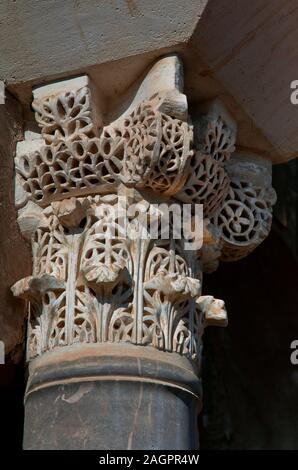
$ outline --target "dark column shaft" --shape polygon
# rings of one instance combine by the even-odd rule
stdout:
[[[31,374],[28,385],[25,403],[25,424],[24,449],[141,449],[188,450],[198,448],[197,418],[200,407],[200,383],[189,361],[177,354],[160,352],[153,349],[122,344],[115,345],[87,346],[79,345],[62,349],[65,351],[44,354],[30,366]]]

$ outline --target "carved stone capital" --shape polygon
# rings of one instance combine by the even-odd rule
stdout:
[[[202,331],[208,325],[227,325],[227,316],[223,302],[210,296],[202,296],[202,271],[211,272],[216,269],[220,260],[238,259],[253,250],[269,233],[274,197],[268,165],[262,159],[235,154],[236,123],[218,100],[200,105],[193,124],[187,110],[187,100],[183,92],[182,64],[176,55],[159,60],[144,78],[125,112],[118,113],[115,119],[107,119],[106,102],[87,76],[83,76],[35,88],[33,106],[40,133],[33,139],[19,142],[16,159],[16,204],[19,209],[18,221],[24,237],[32,243],[33,275],[14,284],[13,294],[29,300],[28,339],[27,355],[30,360],[47,352],[75,344],[126,343],[137,346],[146,346],[184,356],[191,361],[200,361]],[[176,239],[176,220],[169,220],[168,237],[162,238],[161,222],[166,211],[161,209],[152,216],[157,202],[168,208],[175,203],[181,210],[185,204],[190,206],[191,224],[195,219],[195,205],[203,205],[203,229],[200,246],[193,250],[186,249],[187,236]],[[157,229],[155,237],[143,238],[144,222],[151,217]],[[123,213],[129,214],[123,226]]]

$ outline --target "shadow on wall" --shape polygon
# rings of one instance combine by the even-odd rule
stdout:
[[[274,208],[275,219],[274,220],[274,228],[277,232],[290,248],[297,261],[298,259],[298,232],[297,228],[298,212],[298,158],[282,165],[273,166],[273,185],[277,193],[277,202]]]
[[[1,427],[0,448],[2,451],[6,450],[20,450],[22,447],[23,425],[24,418],[23,403],[25,388],[24,366],[22,362],[17,364],[7,363],[4,365],[0,365],[0,405]]]
[[[204,406],[201,418],[201,448],[214,449],[298,449],[298,366],[290,363],[290,345],[293,340],[298,339],[298,319],[297,315],[298,297],[297,283],[298,277],[298,264],[293,257],[290,250],[273,229],[267,240],[248,257],[236,263],[223,263],[214,275],[205,276],[204,291],[217,297],[225,299],[229,317],[229,326],[225,329],[207,329],[204,338]]]

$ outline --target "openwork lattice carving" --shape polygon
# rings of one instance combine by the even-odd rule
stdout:
[[[209,156],[220,164],[223,164],[229,160],[231,155],[235,151],[236,131],[236,125],[233,119],[218,100],[214,100],[214,101],[203,104],[198,120],[196,122],[196,146],[201,152]]]
[[[41,128],[42,134],[47,144],[58,145],[62,142],[83,140],[94,137],[98,132],[92,118],[91,105],[91,95],[88,87],[84,86],[78,90],[62,92],[57,95],[47,97],[46,99],[36,99],[33,103],[33,107],[35,111],[35,117],[37,122]]]
[[[219,163],[223,163],[228,160],[235,149],[235,136],[232,131],[224,122],[220,116],[216,119],[212,120],[208,122],[206,132],[205,141],[202,147],[202,151],[210,156]]]
[[[16,168],[25,192],[27,200],[31,200],[43,206],[53,200],[62,198],[71,193],[77,195],[102,191],[105,184],[105,190],[111,192],[116,183],[123,183],[129,187],[143,188],[148,187],[154,191],[168,195],[175,194],[183,184],[192,153],[192,129],[187,123],[156,111],[154,105],[156,98],[141,103],[131,114],[119,123],[112,124],[103,128],[99,138],[93,136],[95,126],[90,124],[89,98],[89,94],[83,94],[87,99],[82,111],[76,103],[81,101],[82,89],[71,94],[74,110],[65,110],[70,99],[66,92],[61,97],[49,99],[35,107],[40,110],[37,116],[42,128],[44,138],[50,145],[41,146],[40,150],[19,155],[16,160]]]
[[[192,158],[190,164],[190,170],[183,188],[176,196],[177,198],[185,203],[200,204],[204,204],[204,209],[205,215],[210,217],[221,204],[225,198],[229,190],[229,179],[223,167],[216,162],[210,155],[205,155],[197,151]]]
[[[245,171],[247,168],[247,164],[233,162],[230,176],[232,180],[230,185],[230,189],[225,201],[217,212],[214,218],[215,225],[220,229],[223,242],[222,252],[221,256],[223,260],[230,261],[244,257],[256,248],[268,235],[271,227],[272,217],[272,206],[275,202],[276,197],[274,191],[271,187],[269,173],[265,170],[259,169],[255,164],[250,163],[248,168],[249,172]],[[235,173],[235,167],[239,166],[239,174]],[[255,176],[260,176],[257,180]]]
[[[226,325],[227,317],[223,302],[210,296],[202,296],[202,271],[213,272],[221,259],[230,260],[244,256],[261,242],[269,231],[274,197],[266,171],[259,175],[258,164],[239,164],[237,159],[229,159],[234,147],[236,131],[233,122],[222,109],[212,105],[195,124],[197,149],[193,142],[193,127],[188,120],[186,97],[177,90],[136,98],[128,113],[107,125],[103,124],[94,91],[86,77],[66,81],[51,88],[43,87],[35,92],[34,108],[41,131],[40,139],[19,146],[16,159],[18,190],[19,224],[25,238],[31,241],[33,256],[33,274],[13,285],[13,294],[29,300],[28,342],[27,355],[29,360],[48,351],[78,343],[126,342],[184,355],[193,361],[199,359],[204,328],[210,324]],[[174,216],[169,220],[167,237],[161,237],[164,208],[154,213],[153,206],[159,200],[168,208],[175,203],[180,210],[184,202],[190,205],[191,227],[195,217],[195,204],[202,204],[204,216],[203,244],[192,250],[187,248],[189,231],[178,240]],[[151,216],[157,229],[154,237],[143,237],[144,229],[143,222]],[[126,202],[119,203],[123,195],[127,196]],[[134,205],[137,211],[128,212]],[[123,226],[123,212],[127,218]]]
[[[114,176],[109,173],[106,167],[104,157],[99,153],[100,141],[96,137],[88,140],[69,142],[67,146],[65,144],[61,144],[56,147],[50,146],[43,146],[40,151],[22,155],[16,160],[16,169],[21,178],[27,199],[42,205],[46,205],[49,201],[62,198],[71,193],[76,194],[95,192],[99,184],[111,185],[116,182]]]

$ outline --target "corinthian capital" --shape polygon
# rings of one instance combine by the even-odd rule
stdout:
[[[108,118],[107,103],[86,75],[35,88],[33,107],[41,131],[37,138],[19,143],[16,156],[18,221],[25,238],[31,241],[33,257],[33,275],[18,282],[13,288],[14,294],[29,300],[28,360],[46,352],[79,343],[124,342],[177,353],[191,360],[198,360],[204,327],[209,324],[226,325],[227,319],[223,302],[210,296],[202,296],[202,272],[216,269],[219,259],[230,260],[244,256],[258,245],[269,232],[274,195],[267,166],[261,159],[247,159],[235,154],[236,123],[218,100],[201,105],[192,123],[188,113],[186,97],[183,93],[182,64],[176,55],[159,60],[143,79],[125,111],[119,111],[114,119]],[[144,221],[151,218],[156,202],[168,208],[174,204],[182,211],[184,203],[189,205],[191,224],[196,203],[203,205],[204,220],[200,246],[191,251],[185,248],[188,240],[185,234],[178,240],[176,221],[169,218],[168,237],[161,237],[164,209],[158,211],[154,219],[156,233],[154,237],[142,237]],[[123,217],[136,236],[128,237]],[[138,208],[135,214],[129,211],[134,204]]]

